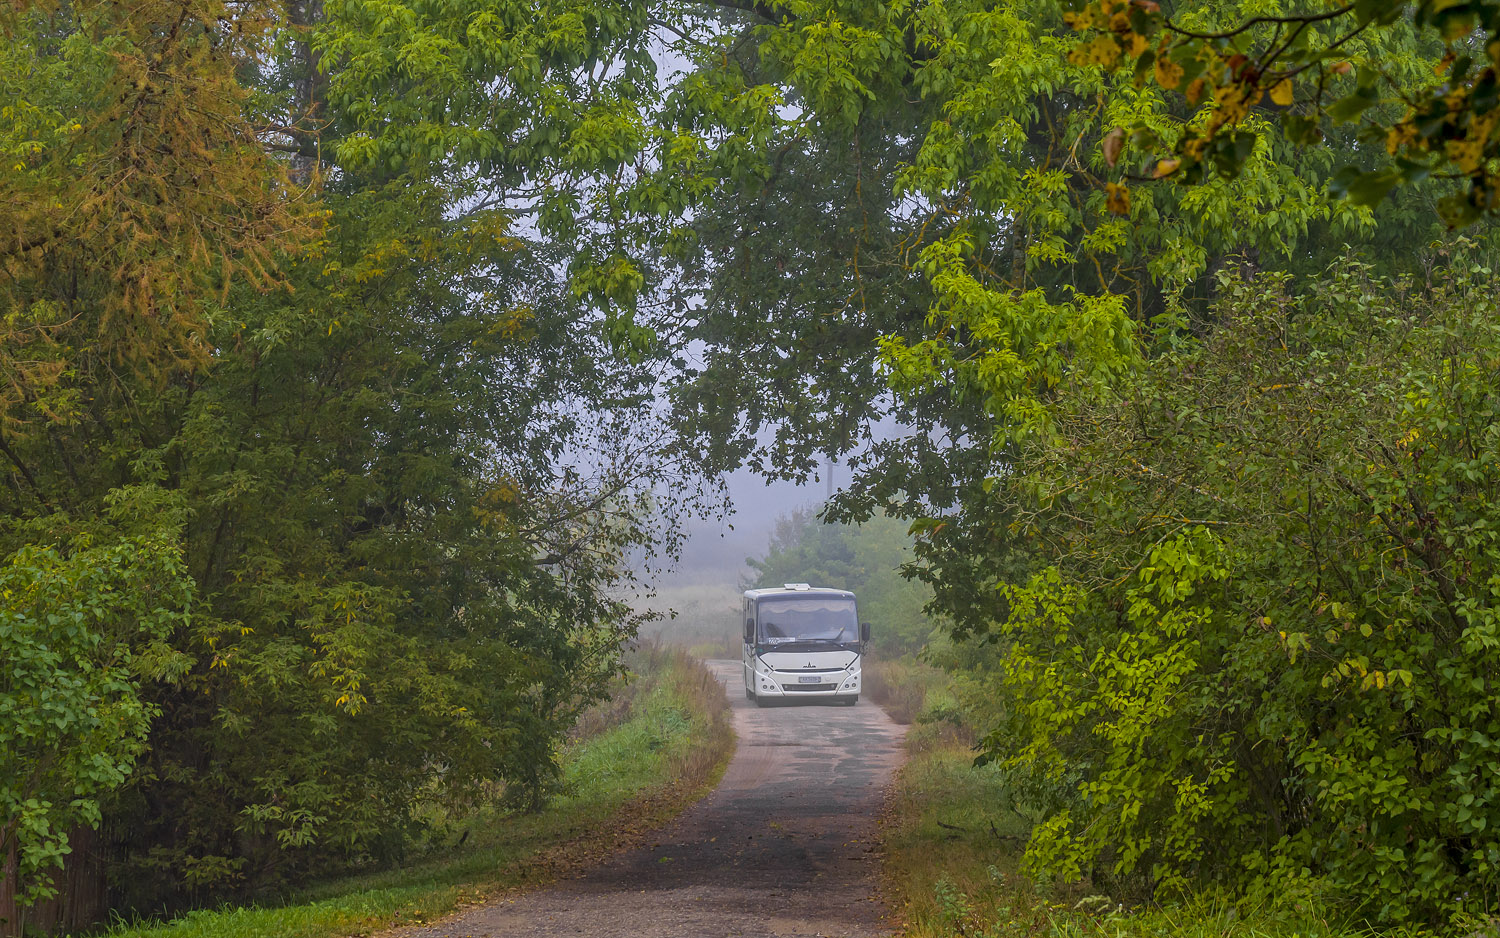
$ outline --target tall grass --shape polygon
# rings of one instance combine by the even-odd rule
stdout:
[[[868,659],[863,664],[864,694],[880,705],[895,722],[905,725],[913,724],[922,715],[927,706],[929,694],[938,695],[945,694],[948,677],[939,669],[906,656],[890,660]]]
[[[562,794],[535,813],[514,813],[492,806],[452,823],[464,844],[400,868],[316,884],[274,903],[191,912],[167,923],[117,923],[105,932],[105,938],[335,938],[431,920],[507,888],[544,881],[644,837],[714,785],[733,747],[727,700],[721,686],[704,667],[681,650],[649,644],[634,652],[630,664],[637,675],[616,696],[580,721],[584,731],[564,753]]]

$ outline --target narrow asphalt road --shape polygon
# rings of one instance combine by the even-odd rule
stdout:
[[[658,835],[653,846],[610,857],[584,876],[529,894],[504,898],[425,928],[401,930],[402,938],[507,938],[523,936],[686,938],[727,936],[857,938],[887,934],[876,892],[875,824],[885,788],[900,760],[902,729],[866,700],[853,707],[804,703],[761,709],[744,700],[738,661],[710,661],[710,666],[729,689],[738,747],[719,787]]]

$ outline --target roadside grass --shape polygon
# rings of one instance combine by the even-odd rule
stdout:
[[[863,693],[881,706],[895,722],[909,726],[928,708],[930,696],[933,710],[941,712],[942,708],[953,702],[947,692],[948,678],[942,670],[907,656],[890,659],[872,658],[863,664]]]
[[[425,860],[398,868],[314,884],[276,903],[193,911],[166,923],[117,923],[104,932],[104,938],[333,938],[376,933],[394,926],[428,922],[509,888],[544,883],[612,851],[636,843],[715,785],[733,748],[726,698],[720,684],[703,666],[680,649],[650,645],[639,650],[632,665],[642,676],[621,697],[632,702],[628,712],[609,702],[580,722],[587,734],[571,743],[563,758],[563,792],[534,814],[485,809],[451,827],[464,845],[437,852]]]
[[[1019,883],[1016,877],[1018,848],[1002,839],[1022,834],[1020,825],[996,815],[995,805],[1003,804],[1003,790],[993,772],[973,769],[967,748],[955,740],[941,740],[921,726],[910,735],[929,737],[913,748],[900,773],[891,811],[892,820],[884,833],[886,880],[896,900],[892,905],[904,927],[903,934],[917,936],[952,935],[973,924],[977,903],[988,903],[1006,882]]]
[[[1056,887],[1035,883],[1021,871],[1021,858],[1029,831],[1026,821],[1013,810],[999,769],[973,766],[973,730],[956,719],[956,705],[938,669],[914,662],[882,662],[874,669],[882,688],[870,695],[909,714],[908,759],[898,775],[882,827],[884,891],[903,938],[1371,938],[1416,938],[1432,934],[1415,928],[1377,930],[1359,922],[1350,922],[1309,895],[1262,908],[1205,894],[1178,903],[1128,908],[1083,886]]]

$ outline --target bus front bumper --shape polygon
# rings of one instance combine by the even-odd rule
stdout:
[[[845,670],[814,675],[808,675],[804,672],[769,670],[757,670],[754,674],[754,692],[757,696],[814,699],[818,698],[858,696],[861,689],[861,672]],[[803,681],[803,677],[818,677],[818,682]]]

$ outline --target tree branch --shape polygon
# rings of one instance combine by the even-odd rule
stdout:
[[[1355,3],[1350,4],[1319,14],[1292,15],[1286,16],[1256,16],[1229,30],[1213,33],[1202,33],[1189,30],[1175,25],[1169,20],[1164,22],[1164,27],[1169,31],[1190,38],[1204,40],[1226,39],[1235,37],[1257,25],[1268,24],[1288,25],[1295,24],[1307,24],[1335,19],[1354,11]]]

